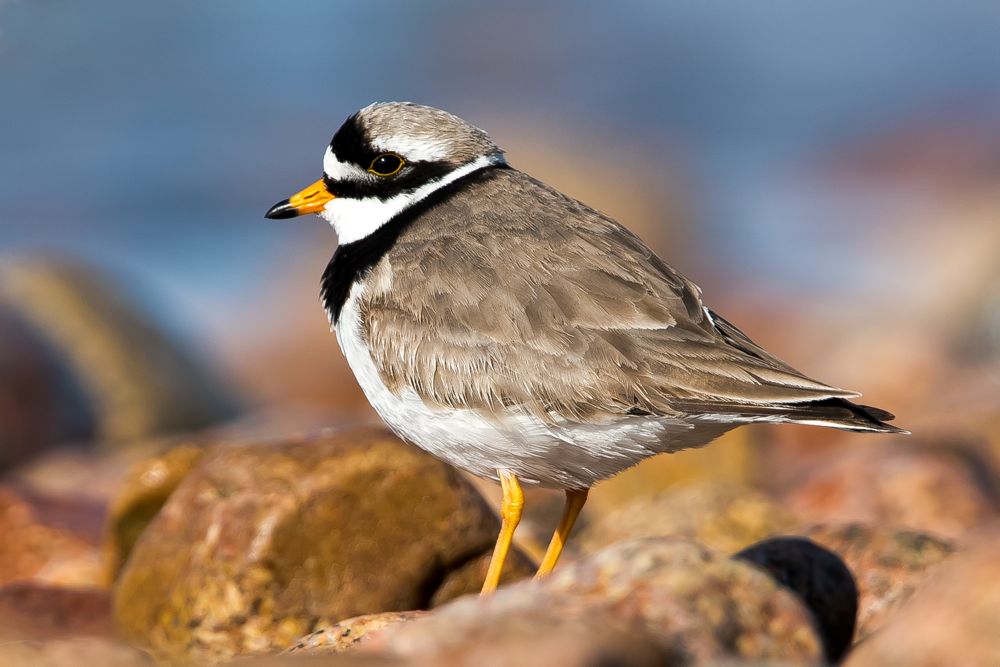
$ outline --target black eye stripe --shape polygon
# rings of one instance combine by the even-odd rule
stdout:
[[[357,199],[374,197],[384,201],[398,194],[411,192],[430,181],[438,179],[449,173],[455,168],[451,163],[443,161],[408,162],[397,175],[391,178],[370,177],[364,181],[350,180],[336,180],[324,175],[324,181],[328,191],[336,197]]]

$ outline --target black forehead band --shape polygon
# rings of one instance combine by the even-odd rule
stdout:
[[[340,162],[352,163],[366,169],[371,165],[372,161],[379,153],[372,148],[370,139],[361,124],[356,113],[347,119],[336,133],[331,141],[330,146],[333,153]]]

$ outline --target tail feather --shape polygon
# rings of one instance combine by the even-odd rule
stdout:
[[[766,363],[771,368],[785,373],[791,377],[768,381],[784,390],[800,389],[801,400],[788,400],[788,394],[773,396],[774,402],[752,401],[749,394],[745,403],[733,403],[722,399],[671,403],[701,421],[737,423],[768,422],[783,422],[809,424],[854,431],[909,434],[907,430],[885,423],[894,419],[894,415],[879,408],[854,403],[847,399],[861,395],[818,383],[805,377],[801,373],[764,350],[734,325],[706,307],[705,312],[710,322],[725,343],[749,356]],[[766,382],[759,369],[747,370],[761,382]],[[815,392],[817,384],[826,398],[815,399],[815,393],[810,397],[808,391]],[[800,377],[804,384],[794,380]]]
[[[893,414],[879,408],[854,403],[842,398],[829,398],[821,400],[786,404],[744,404],[740,405],[703,403],[680,406],[698,419],[708,421],[727,421],[739,423],[769,422],[794,423],[814,425],[853,431],[908,434],[906,430],[887,423],[895,418]]]
[[[854,403],[845,399],[832,398],[798,405],[789,406],[788,414],[790,422],[808,423],[846,430],[886,433],[909,434],[906,430],[887,423],[896,417],[891,413],[879,408]]]

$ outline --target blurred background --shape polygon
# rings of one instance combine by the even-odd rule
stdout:
[[[319,177],[323,150],[344,117],[375,100],[410,100],[442,107],[490,131],[511,163],[618,218],[703,288],[707,302],[789,363],[824,381],[864,392],[866,401],[897,413],[899,424],[914,431],[907,451],[961,452],[961,470],[989,477],[1000,452],[1000,4],[991,0],[804,3],[787,0],[749,4],[694,0],[664,2],[334,3],[311,0],[289,5],[248,0],[155,3],[0,0],[0,464],[19,485],[103,501],[123,473],[134,443],[213,426],[265,435],[371,420],[318,303],[318,280],[337,243],[334,233],[318,219],[265,221],[264,210]],[[681,480],[744,480],[772,490],[837,451],[845,484],[872,483],[872,460],[893,449],[881,439],[796,427],[734,431],[720,446],[658,460],[609,483],[592,510]],[[877,510],[805,494],[799,506],[846,516]],[[101,459],[54,447],[68,443],[96,443]],[[993,513],[997,488],[979,485]],[[929,474],[914,485],[935,486],[945,478]],[[951,517],[933,526],[956,535]]]
[[[805,7],[787,0],[746,8],[717,2],[495,4],[297,3],[295,10],[264,2],[169,3],[151,7],[111,1],[96,11],[70,2],[0,2],[0,72],[4,101],[0,132],[0,247],[5,262],[43,257],[81,262],[109,275],[115,287],[139,292],[140,307],[189,341],[237,384],[250,405],[307,404],[329,409],[332,398],[356,397],[316,301],[318,280],[336,238],[317,218],[284,224],[262,220],[265,208],[317,177],[323,148],[346,115],[374,100],[408,99],[445,108],[491,131],[515,164],[621,219],[706,290],[707,300],[808,373],[861,390],[911,423],[924,411],[909,413],[884,383],[949,401],[958,388],[931,383],[926,368],[946,361],[930,341],[942,335],[963,360],[990,360],[999,336],[997,181],[1000,170],[1000,7],[987,0],[943,4],[920,0]]]

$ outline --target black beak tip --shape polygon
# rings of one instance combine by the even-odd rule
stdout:
[[[265,218],[272,219],[288,219],[296,217],[299,215],[298,211],[291,205],[288,199],[286,199],[272,206],[265,214]]]

